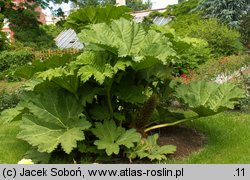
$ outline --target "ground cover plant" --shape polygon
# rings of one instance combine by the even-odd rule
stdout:
[[[117,18],[116,8],[102,7],[102,12],[112,9],[114,17],[110,14],[104,21],[96,21],[92,23],[91,19],[85,18],[82,27],[82,22],[78,23],[77,13],[74,13],[74,18],[70,17],[71,22],[79,32],[78,36],[85,45],[85,51],[79,55],[71,56],[66,55],[53,57],[45,61],[36,60],[31,65],[27,65],[18,69],[14,74],[29,80],[25,85],[25,91],[21,98],[21,102],[14,108],[6,110],[1,113],[1,121],[12,124],[14,120],[20,122],[20,129],[17,134],[17,138],[25,141],[31,146],[25,157],[33,159],[35,163],[64,162],[101,162],[106,159],[127,157],[131,162],[135,159],[163,160],[167,159],[167,155],[175,152],[176,147],[172,145],[157,145],[158,134],[151,134],[153,130],[178,124],[203,117],[211,116],[228,109],[233,109],[239,98],[244,98],[244,91],[233,84],[219,84],[203,81],[194,82],[186,85],[181,85],[169,80],[172,70],[178,61],[181,47],[190,48],[190,43],[164,31],[160,28],[154,26],[145,30],[142,25],[138,24],[127,18]],[[165,100],[169,98],[170,93],[174,95],[196,114],[194,117],[174,119],[169,120],[167,116],[171,113],[165,105]],[[91,11],[95,18],[100,17],[98,8],[86,8],[78,12],[84,13],[84,11]]]

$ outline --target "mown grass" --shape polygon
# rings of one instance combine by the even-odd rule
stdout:
[[[177,163],[198,164],[250,164],[250,114],[235,112],[226,112],[214,116],[200,119],[193,122],[186,123],[185,125],[189,126],[196,129],[204,134],[207,138],[207,142],[203,148],[198,152],[193,153],[188,157],[184,159],[176,161],[166,161],[166,163],[177,164]],[[17,163],[21,159],[28,148],[28,144],[23,141],[16,139],[16,136],[19,130],[19,122],[14,122],[10,124],[0,124],[0,163]],[[190,112],[185,112],[185,116],[191,116],[194,114]]]
[[[203,133],[206,137],[207,141],[204,147],[198,152],[193,153],[188,157],[182,160],[166,162],[169,163],[176,163],[199,164],[250,164],[250,113],[229,112],[225,112],[214,116],[199,119],[193,122],[186,123],[186,125],[194,128]],[[189,112],[185,114],[190,117],[191,113]]]

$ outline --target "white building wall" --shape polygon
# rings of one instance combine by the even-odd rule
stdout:
[[[126,5],[126,0],[116,0],[116,4],[121,5]]]

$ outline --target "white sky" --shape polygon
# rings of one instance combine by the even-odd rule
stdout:
[[[178,3],[178,0],[151,0],[151,1],[153,4],[152,9],[156,9],[165,8],[167,5],[176,4]],[[61,7],[63,10],[64,11],[69,11],[70,9],[70,8],[69,4],[66,4],[64,3],[60,5],[54,5],[55,8]],[[49,10],[47,9],[46,8],[45,12],[47,15],[51,14]],[[50,5],[53,6],[53,4]]]

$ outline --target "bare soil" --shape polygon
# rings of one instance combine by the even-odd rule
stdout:
[[[192,153],[198,151],[202,148],[206,141],[206,139],[204,135],[200,133],[193,129],[179,126],[174,126],[172,127],[168,127],[160,130],[159,134],[159,138],[158,141],[159,145],[164,145],[168,144],[175,145],[177,148],[176,152],[172,155],[169,156],[170,159],[180,159],[184,158],[188,156]]]

